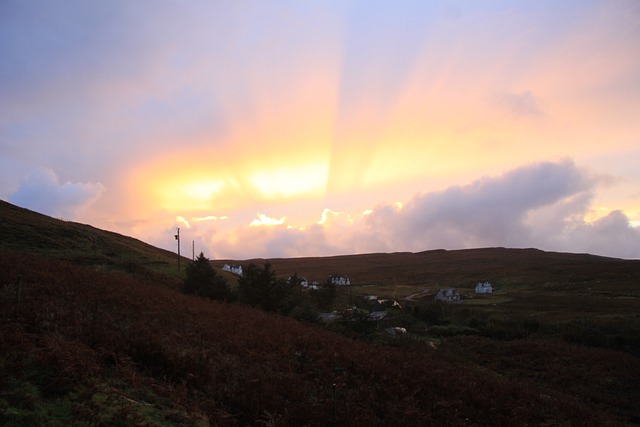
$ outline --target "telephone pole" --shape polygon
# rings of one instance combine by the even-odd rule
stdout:
[[[180,270],[180,229],[181,228],[177,227],[177,235],[176,233],[175,238],[177,241],[177,245],[178,263],[178,270]]]

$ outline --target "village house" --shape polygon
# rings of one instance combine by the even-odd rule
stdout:
[[[438,291],[435,296],[435,300],[449,302],[459,301],[460,299],[460,295],[456,289],[452,288],[443,288]]]
[[[379,304],[384,307],[389,308],[395,308],[400,309],[402,308],[400,304],[394,299],[377,299],[378,304]]]
[[[493,293],[493,289],[491,283],[487,282],[478,282],[475,288],[475,293],[480,294]]]
[[[308,280],[304,277],[298,277],[298,284],[304,288],[307,289],[313,290],[317,290],[319,289],[318,284],[319,286],[319,283],[315,281],[311,284],[309,284]],[[289,276],[287,280],[287,284],[291,284],[294,279],[293,276]]]
[[[345,276],[336,276],[332,275],[329,279],[330,283],[340,286],[351,285],[349,277]]]
[[[402,327],[390,327],[385,329],[385,332],[392,336],[400,335],[404,335],[408,333],[407,332],[406,328]]]
[[[386,317],[387,313],[386,311],[373,311],[368,314],[367,319],[370,321],[379,321]]]
[[[238,265],[233,265],[225,264],[222,269],[224,271],[230,272],[239,276],[242,276],[243,274],[242,266]]]

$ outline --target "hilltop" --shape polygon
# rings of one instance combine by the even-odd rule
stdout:
[[[268,260],[283,278],[295,272],[320,280],[331,273],[348,274],[356,283],[342,294],[343,301],[370,293],[399,297],[445,285],[459,287],[464,297],[464,304],[436,304],[430,296],[410,302],[403,300],[403,308],[390,316],[389,325],[404,326],[411,332],[404,337],[388,337],[384,332],[385,324],[348,324],[326,327],[229,303],[221,303],[181,294],[175,255],[126,236],[79,224],[58,220],[2,202],[0,208],[0,426],[31,425],[313,425],[633,425],[640,421],[636,403],[640,399],[638,357],[640,263],[581,254],[558,254],[529,249],[487,249]],[[491,280],[496,286],[496,295],[477,297],[470,291],[476,280]],[[259,260],[215,260],[213,264],[263,262]]]
[[[636,287],[638,276],[631,274],[640,268],[640,260],[624,260],[587,254],[548,252],[536,249],[480,248],[460,250],[433,250],[416,253],[404,252],[317,257],[254,259],[245,261],[229,260],[214,261],[215,266],[227,263],[270,262],[275,269],[285,274],[297,273],[307,275],[314,280],[323,280],[331,274],[346,274],[362,286],[375,284],[418,285],[440,283],[444,285],[474,284],[479,280],[487,280],[528,284],[542,283],[557,280],[566,280],[610,284],[617,288]]]

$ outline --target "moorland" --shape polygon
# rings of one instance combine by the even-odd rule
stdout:
[[[547,252],[534,249],[489,248],[453,251],[436,250],[417,253],[368,254],[313,258],[234,260],[211,260],[217,271],[235,288],[238,278],[220,269],[225,264],[269,264],[281,279],[296,274],[321,282],[334,273],[351,277],[351,286],[339,287],[332,309],[338,313],[372,311],[367,295],[398,302],[381,321],[349,317],[330,324],[262,310],[236,302],[211,300],[181,292],[185,272],[178,269],[176,255],[132,238],[82,224],[55,219],[0,201],[0,426],[133,425],[166,426],[248,425],[309,426],[434,425],[640,425],[640,338],[640,262],[591,255]],[[438,288],[457,288],[462,301],[446,304],[433,300]],[[474,294],[477,281],[492,282],[493,294]],[[407,334],[389,335],[388,327],[403,327]]]

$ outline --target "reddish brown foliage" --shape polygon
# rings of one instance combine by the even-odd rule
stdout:
[[[78,384],[91,385],[105,378],[117,378],[133,386],[151,387],[177,405],[197,413],[205,413],[213,425],[251,425],[260,421],[283,425],[496,425],[616,425],[615,417],[549,384],[518,380],[450,361],[433,352],[402,351],[352,340],[290,319],[231,304],[222,304],[180,294],[169,288],[119,275],[113,275],[43,258],[16,256],[3,252],[0,344],[4,369],[17,369],[28,363],[38,364],[52,373],[52,390],[64,391]],[[11,297],[17,276],[22,278],[20,302]],[[90,405],[80,402],[78,416],[85,416]]]

